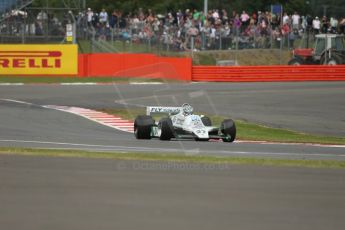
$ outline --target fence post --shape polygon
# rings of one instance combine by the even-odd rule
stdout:
[[[280,65],[282,65],[282,53],[283,45],[284,35],[281,36],[280,45],[280,54],[279,52],[280,58]]]
[[[219,37],[220,42],[219,46],[219,50],[222,50],[222,36],[221,31]]]
[[[201,36],[202,34],[202,50],[206,50],[205,49],[206,40],[205,31],[202,31]]]
[[[235,60],[237,64],[238,62],[238,50],[239,46],[238,48],[239,44],[239,29],[240,28],[236,27],[236,45]]]
[[[25,23],[21,24],[21,26],[22,34],[21,32],[22,38],[22,44],[25,44],[25,24],[23,24]]]
[[[111,43],[113,47],[114,45],[114,28],[110,27],[111,29],[110,28],[111,32]]]
[[[271,23],[269,24],[270,30],[270,48],[273,49],[273,29]]]
[[[193,59],[194,45],[194,36],[191,36],[191,55]]]
[[[149,37],[148,44],[148,52],[151,52],[151,37]]]
[[[92,33],[91,44],[91,52],[94,53],[95,51],[94,43],[96,38],[95,39],[96,35],[96,32],[93,28],[91,32]]]
[[[77,44],[77,26],[75,20],[74,20],[72,24],[72,29],[73,39],[72,43],[75,44]]]
[[[256,45],[257,40],[256,39],[256,35],[257,25],[255,25],[254,34],[253,39],[254,39],[253,43],[254,45],[254,49],[258,48],[257,47],[257,43]]]

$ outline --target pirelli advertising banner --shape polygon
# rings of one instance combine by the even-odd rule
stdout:
[[[78,50],[77,45],[47,45],[0,45],[0,75],[78,75]]]

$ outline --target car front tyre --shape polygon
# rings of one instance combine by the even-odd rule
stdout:
[[[158,126],[159,130],[160,128],[160,134],[159,139],[162,140],[170,140],[170,139],[175,137],[174,132],[173,124],[170,118],[163,118],[159,121]]]
[[[236,136],[236,127],[235,122],[231,119],[225,119],[221,124],[221,128],[220,126],[221,131],[224,136],[223,138],[222,138],[224,142],[233,142],[235,140]]]

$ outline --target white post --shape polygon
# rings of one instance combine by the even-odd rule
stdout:
[[[208,0],[204,0],[204,15],[206,18],[208,11]]]

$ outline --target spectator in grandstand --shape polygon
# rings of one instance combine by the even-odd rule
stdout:
[[[119,14],[117,10],[114,10],[110,16],[109,19],[109,23],[110,27],[114,29],[114,28],[118,27],[118,24]]]
[[[293,49],[294,47],[294,42],[296,38],[296,34],[295,30],[290,30],[289,34],[288,35],[289,42],[288,45],[289,49]]]
[[[221,17],[223,25],[225,25],[228,21],[229,19],[228,14],[226,10],[227,9],[222,9],[221,13]]]
[[[220,15],[219,17],[219,13],[218,9],[214,9],[212,15],[212,16],[215,21],[219,19]]]
[[[214,49],[214,46],[216,38],[216,29],[214,25],[215,24],[210,24],[208,30],[209,30],[209,34],[208,38],[209,37],[207,45],[209,48]]]
[[[247,15],[246,11],[243,11],[240,17],[241,21],[241,31],[244,31],[249,24],[250,20],[250,18],[248,14]]]
[[[343,17],[340,22],[339,24],[340,26],[340,32],[341,34],[345,34],[345,17]]]
[[[107,40],[111,37],[110,36],[111,33],[109,24],[105,25],[101,23],[99,23],[99,25],[96,32],[97,32],[98,38],[100,40]]]
[[[148,16],[146,18],[146,22],[150,24],[152,24],[154,22],[155,18],[155,17],[151,9],[148,9]]]
[[[275,47],[280,47],[281,37],[282,37],[281,30],[279,27],[279,26],[275,28],[272,32],[272,38],[275,43],[274,44]]]
[[[330,26],[330,24],[326,16],[323,16],[321,23],[321,32],[323,33],[327,33]]]
[[[102,25],[106,25],[108,22],[108,14],[105,9],[101,9],[103,10],[99,13],[99,21]]]
[[[251,16],[250,20],[251,20],[250,24],[256,24],[257,22],[257,13],[254,11]]]
[[[44,22],[46,22],[48,18],[48,16],[46,12],[42,11],[40,11],[37,16],[36,18],[37,20],[35,23],[35,34],[38,35],[43,35],[43,26]]]
[[[236,14],[234,19],[233,20],[233,29],[236,35],[240,34],[239,33],[240,28],[241,26],[241,22],[240,18],[238,14]]]
[[[153,32],[157,35],[159,32],[161,24],[161,21],[156,17],[153,23],[152,24]]]
[[[312,26],[314,33],[315,34],[319,34],[321,26],[321,23],[318,17],[316,16],[314,20],[312,22]]]
[[[265,14],[267,21],[268,24],[270,24],[272,20],[272,16],[271,12],[266,11]]]
[[[169,12],[166,18],[167,23],[170,25],[176,24],[177,23],[176,19],[171,12]]]
[[[332,17],[330,19],[330,32],[333,33],[337,33],[338,21],[336,18]]]
[[[201,14],[201,12],[200,12],[196,9],[194,9],[193,12],[192,17],[194,18],[192,19],[196,21],[197,19],[198,21]]]
[[[288,24],[289,23],[285,23],[282,27],[282,28],[281,32],[283,36],[288,36],[289,32],[290,32],[290,28]]]
[[[272,14],[271,25],[272,29],[274,30],[280,26],[280,16],[275,14]]]
[[[292,28],[295,30],[299,30],[300,28],[300,15],[295,11],[293,15],[291,16],[292,24]]]
[[[283,26],[285,24],[289,24],[289,21],[290,19],[287,13],[285,11],[283,18]]]
[[[128,23],[131,29],[132,29],[132,33],[135,34],[139,33],[138,32],[141,28],[141,24],[139,18],[135,13],[131,18],[130,16]]]
[[[126,28],[128,24],[128,20],[126,18],[122,13],[123,12],[120,12],[119,17],[118,21],[119,19],[118,25],[120,29],[124,29]]]
[[[91,27],[92,25],[92,21],[94,14],[92,10],[90,9],[92,8],[88,8],[86,14],[87,19],[87,23],[88,27]]]
[[[301,19],[301,26],[302,32],[305,32],[308,26],[307,19],[307,17],[306,16],[302,16]]]
[[[37,16],[37,20],[39,21],[43,21],[48,19],[48,16],[46,12],[42,10],[42,11],[39,12]]]
[[[94,13],[92,19],[92,25],[95,29],[99,24],[99,17],[98,13]]]

